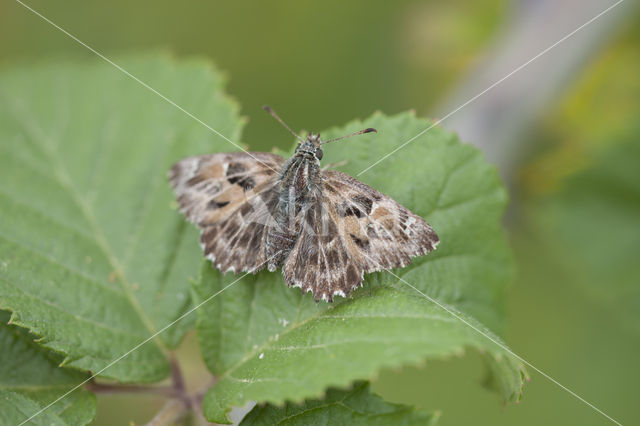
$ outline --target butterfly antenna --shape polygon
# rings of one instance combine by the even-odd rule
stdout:
[[[371,133],[377,133],[377,130],[373,128],[367,128],[365,129],[357,132],[344,136],[326,141],[323,141],[322,144],[324,144],[348,138],[354,136],[362,134]]]
[[[302,142],[304,142],[303,138],[302,138],[297,134],[293,131],[291,129],[275,112],[270,106],[264,104],[263,109],[268,112],[282,125],[299,140]]]

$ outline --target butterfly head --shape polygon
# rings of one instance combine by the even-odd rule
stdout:
[[[306,138],[306,139],[298,143],[298,145],[295,150],[296,154],[307,155],[311,155],[315,157],[318,161],[322,159],[323,155],[323,152],[320,146],[322,142],[319,134],[315,134],[311,133]]]
[[[323,152],[320,146],[327,143],[337,141],[357,135],[369,133],[377,133],[376,129],[372,128],[368,128],[352,133],[348,135],[336,138],[326,141],[322,141],[319,134],[315,134],[311,133],[304,139],[290,129],[275,112],[270,107],[265,105],[263,108],[268,112],[290,132],[299,140],[298,146],[296,148],[295,152],[297,155],[310,156],[314,157],[319,162],[323,156]]]

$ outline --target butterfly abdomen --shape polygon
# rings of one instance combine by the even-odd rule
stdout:
[[[265,250],[268,261],[267,267],[272,272],[282,265],[293,248],[300,234],[302,218],[301,211],[314,199],[318,196],[319,172],[317,161],[299,152],[286,163],[280,175],[278,205],[275,212],[273,225],[267,231]]]

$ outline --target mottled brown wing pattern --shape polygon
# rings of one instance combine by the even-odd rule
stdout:
[[[292,220],[295,233],[290,236],[292,246],[282,261],[283,275],[288,284],[313,293],[315,299],[332,301],[334,295],[345,296],[361,285],[364,273],[405,266],[415,257],[432,251],[438,243],[438,236],[425,221],[388,197],[344,173],[329,170],[313,175],[318,166],[308,159],[308,150],[301,150],[293,160],[294,174],[286,176],[283,157],[267,153],[228,153],[186,158],[174,165],[170,173],[171,184],[176,193],[181,212],[201,229],[201,243],[206,256],[222,272],[257,271],[265,267],[268,248],[273,248],[267,236],[277,237],[283,233],[282,224]],[[288,209],[286,202],[295,203],[294,209]],[[285,217],[288,211],[295,212],[295,217]],[[295,191],[304,191],[298,198]]]
[[[389,197],[350,176],[338,171],[328,170],[323,172],[324,192],[336,214],[337,226],[346,244],[350,257],[356,259],[365,272],[370,272],[405,266],[411,262],[411,258],[425,254],[435,249],[439,241],[435,232],[420,216],[416,215]]]
[[[222,271],[256,271],[264,267],[265,255],[264,243],[266,230],[273,213],[278,195],[275,189],[278,172],[284,162],[282,157],[268,153],[225,153],[186,158],[173,165],[170,174],[170,182],[176,194],[181,212],[192,222],[201,228],[201,244],[206,256]]]
[[[223,153],[190,157],[181,160],[172,167],[169,175],[170,183],[176,193],[181,212],[185,215],[188,220],[200,226],[218,222],[226,218],[251,196],[265,189],[276,177],[285,160],[281,157],[274,154],[258,152],[237,152],[235,153]]]
[[[313,293],[315,299],[332,301],[334,295],[345,296],[362,284],[364,272],[370,272],[405,266],[410,263],[411,258],[434,250],[438,242],[438,237],[430,226],[422,219],[388,197],[348,175],[335,171],[324,171],[322,193],[308,201],[303,213],[301,232],[283,267],[283,274],[287,283]]]
[[[270,187],[250,198],[237,209],[225,220],[206,226],[203,230],[200,241],[206,257],[219,269],[223,272],[256,272],[266,267],[266,254],[265,247],[267,229],[273,225],[273,212],[277,205],[278,193]]]

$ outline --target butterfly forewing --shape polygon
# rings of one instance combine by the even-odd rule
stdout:
[[[227,153],[185,158],[174,165],[170,173],[170,182],[176,193],[180,209],[190,221],[201,227],[201,244],[206,256],[222,271],[256,271],[263,268],[265,263],[264,239],[272,217],[278,195],[276,189],[278,172],[284,162],[282,157],[267,153]]]
[[[340,232],[338,219],[331,198],[325,196],[321,196],[308,205],[303,213],[301,231],[294,247],[283,265],[283,274],[286,282],[292,286],[301,287],[303,291],[311,291],[315,299],[332,301],[334,295],[345,296],[362,283],[363,270],[361,261],[348,248],[349,241],[345,239],[345,234]]]
[[[435,232],[420,216],[416,215],[389,197],[350,176],[338,171],[327,170],[322,173],[325,192],[337,214],[338,228],[347,244],[351,256],[359,259],[364,272],[370,272],[409,265],[411,257],[423,255],[435,249],[439,241]]]

